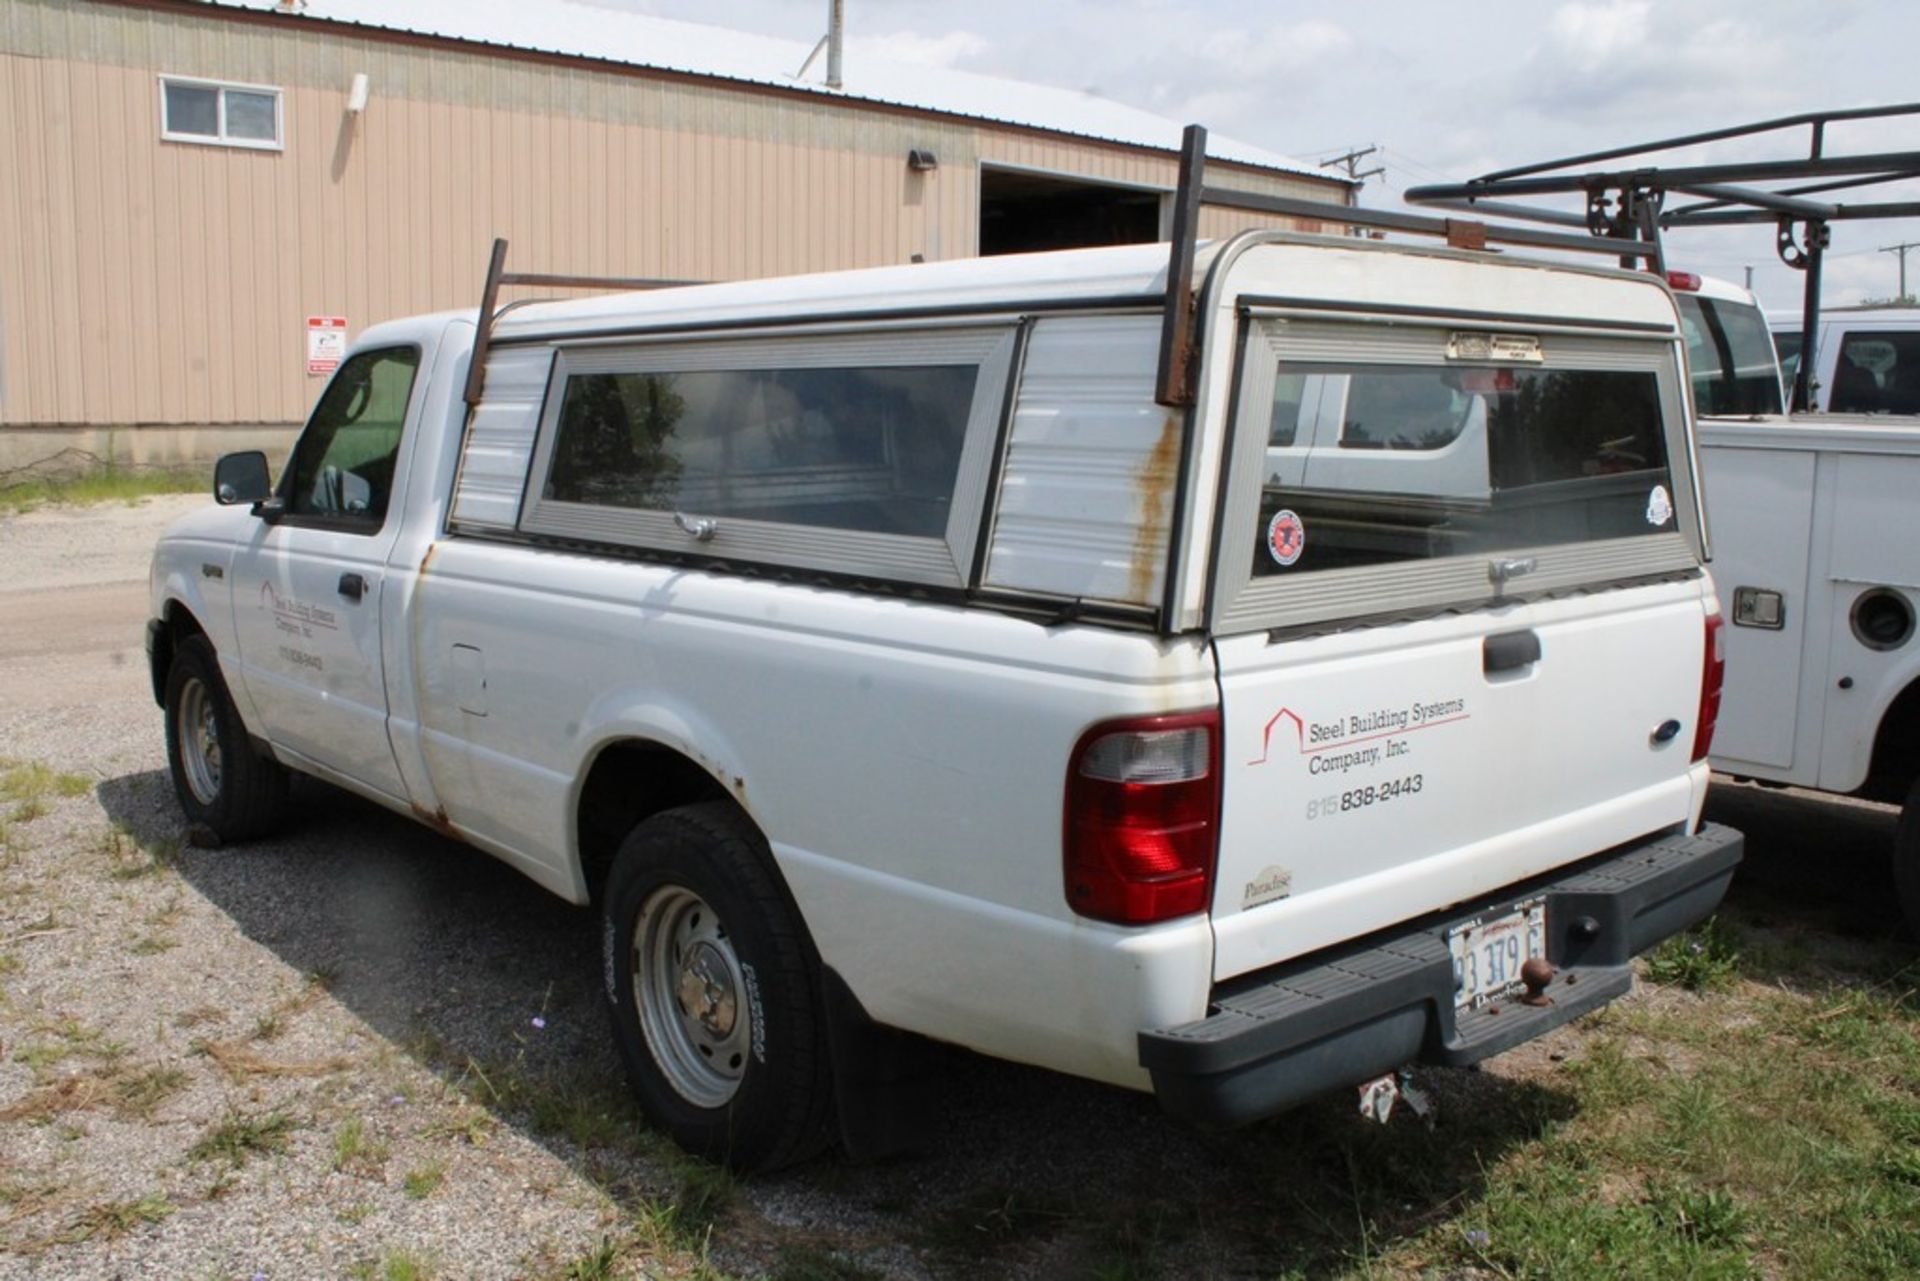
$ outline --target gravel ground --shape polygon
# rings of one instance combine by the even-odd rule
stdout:
[[[953,1053],[933,1073],[924,1155],[861,1167],[831,1157],[746,1185],[689,1161],[643,1129],[627,1104],[593,989],[594,922],[491,860],[328,787],[302,783],[286,836],[226,851],[186,848],[140,648],[147,554],[161,525],[199,498],[75,510],[49,509],[0,520],[0,754],[7,758],[0,852],[0,1277],[545,1277],[771,1275],[804,1278],[1271,1274],[1267,1244],[1311,1216],[1328,1245],[1312,1271],[1341,1270],[1383,1246],[1343,1220],[1328,1192],[1354,1180],[1351,1099],[1335,1099],[1233,1135],[1206,1135],[1166,1121],[1149,1098]],[[1884,848],[1889,814],[1735,789],[1729,801],[1736,825],[1797,841],[1798,822],[1828,850]],[[1444,1111],[1485,1117],[1521,1090],[1539,1091],[1583,1045],[1577,1026],[1475,1071],[1432,1075]],[[1884,888],[1867,875],[1851,908],[1885,914]],[[1528,1129],[1480,1131],[1487,1164]],[[1470,1177],[1445,1202],[1475,1195]]]

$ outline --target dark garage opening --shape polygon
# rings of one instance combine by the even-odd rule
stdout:
[[[1083,247],[1154,242],[1160,238],[1160,193],[1010,171],[982,169],[980,251],[983,256]]]

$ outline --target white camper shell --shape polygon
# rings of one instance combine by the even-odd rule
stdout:
[[[687,288],[482,311],[487,343],[469,408],[473,313],[392,322],[361,335],[273,492],[228,459],[221,505],[172,528],[156,551],[150,648],[182,805],[204,832],[239,839],[269,827],[284,768],[324,777],[506,860],[560,896],[602,910],[605,992],[617,1042],[648,1113],[683,1143],[750,1168],[800,1159],[834,1132],[871,1151],[876,1038],[902,1031],[1157,1094],[1179,1116],[1240,1123],[1414,1061],[1472,1063],[1626,992],[1632,955],[1710,912],[1738,861],[1739,835],[1700,822],[1718,680],[1716,629],[1674,297],[1648,275],[1348,238],[1258,233],[1187,250],[1197,289],[1165,246],[1070,252]]]

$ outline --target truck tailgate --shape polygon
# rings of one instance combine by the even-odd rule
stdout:
[[[1278,642],[1259,632],[1217,640],[1224,727],[1222,819],[1213,907],[1216,982],[1487,893],[1633,839],[1690,821],[1698,771],[1691,768],[1705,638],[1699,574],[1668,581]]]

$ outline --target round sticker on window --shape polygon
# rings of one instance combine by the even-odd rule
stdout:
[[[1672,517],[1674,510],[1669,493],[1664,485],[1655,485],[1649,496],[1645,516],[1648,524],[1657,527],[1665,525]]]
[[[1290,509],[1282,509],[1274,514],[1268,524],[1266,532],[1266,545],[1272,559],[1279,565],[1284,567],[1293,565],[1298,561],[1304,549],[1305,537],[1304,524],[1298,515]]]

